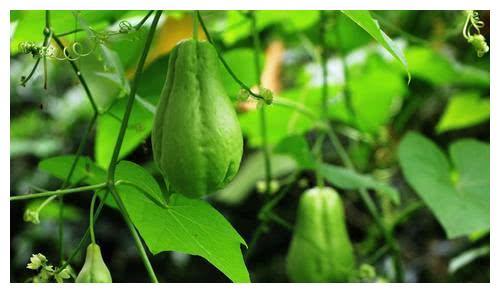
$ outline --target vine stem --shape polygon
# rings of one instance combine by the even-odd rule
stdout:
[[[384,223],[375,203],[366,189],[357,189],[360,195],[362,200],[379,229],[382,233],[385,240],[390,249],[393,256],[392,260],[396,275],[396,282],[403,282],[404,280],[403,266],[402,264],[399,246],[395,240],[393,235]],[[349,169],[355,171],[355,167],[334,131],[331,127],[327,128],[327,133],[334,147],[337,151],[342,162]]]
[[[322,75],[321,101],[322,105],[321,114],[321,121],[327,123],[328,119],[327,115],[328,103],[328,78],[327,57],[326,34],[326,28],[327,16],[325,11],[320,11],[320,25],[319,29],[320,41],[320,64]],[[322,147],[325,137],[324,131],[321,131],[316,139],[314,144],[313,151],[315,153],[316,159],[320,164],[323,160]],[[324,178],[317,167],[315,170],[315,175],[317,182],[318,187],[324,187]]]
[[[82,85],[87,96],[91,104],[94,113],[99,113],[99,111],[96,103],[87,84],[85,79],[83,77],[75,61],[70,58],[68,61],[70,64],[77,77]],[[60,38],[55,35],[51,36],[62,51],[66,48],[60,39]]]
[[[67,267],[71,261],[75,258],[78,253],[83,247],[90,233],[90,226],[89,226],[86,231],[84,235],[81,239],[79,243],[70,256],[67,260],[63,262],[61,266],[57,268],[56,273],[59,273]],[[109,190],[106,190],[106,192],[103,197],[103,198],[100,202],[94,215],[94,222],[96,221],[99,216],[106,200],[109,194]]]
[[[291,188],[298,177],[298,173],[296,172],[290,176],[286,183],[286,187],[282,189],[280,193],[264,204],[264,205],[260,210],[259,215],[262,215],[265,220],[269,213],[272,213],[272,210],[280,201],[291,189]],[[267,223],[266,221],[262,221],[259,225],[254,232],[248,246],[248,249],[245,255],[245,261],[247,261],[255,250],[255,245],[265,231],[266,231]],[[289,227],[292,225],[288,225]]]
[[[44,197],[47,197],[55,195],[65,195],[84,191],[95,190],[103,188],[107,186],[106,182],[98,184],[97,184],[80,187],[61,190],[50,191],[32,194],[13,196],[10,197],[10,201],[15,201],[32,199]]]
[[[259,110],[260,122],[260,129],[262,141],[262,150],[264,155],[265,173],[265,177],[266,187],[265,192],[266,200],[270,195],[271,171],[271,157],[268,139],[267,129],[266,112],[266,107],[263,102]],[[260,58],[261,46],[256,23],[255,11],[252,11],[250,15],[251,19],[251,27],[253,40],[254,52],[254,61],[256,76],[256,82],[260,87],[261,81],[261,69]]]
[[[155,31],[159,21],[162,11],[160,10],[156,12],[147,37],[142,54],[137,67],[130,93],[115,146],[108,171],[108,188],[118,206],[129,229],[133,237],[141,258],[145,266],[151,281],[157,283],[158,281],[143,245],[140,237],[132,222],[124,204],[115,186],[115,173],[119,155],[130,116],[138,86],[141,79],[147,55],[151,46]]]
[[[96,243],[94,229],[94,209],[95,203],[97,196],[97,191],[96,191],[93,196],[91,202],[89,216],[89,228],[91,240],[91,241],[94,245]]]
[[[265,98],[259,94],[256,93],[251,90],[249,86],[247,86],[244,82],[239,79],[229,66],[223,57],[220,51],[214,42],[203,20],[199,11],[196,11],[197,16],[200,24],[208,41],[212,44],[215,49],[219,59],[228,73],[230,74],[232,78],[239,86],[245,90],[252,96],[257,99],[261,100],[265,100]]]
[[[52,36],[50,22],[50,11],[46,10],[45,13],[45,27],[43,31],[44,36],[43,47],[47,47],[49,43]],[[28,81],[32,78],[42,58],[43,57],[39,57],[35,62],[35,63],[32,69],[26,78],[23,78],[21,82],[21,86],[25,86]],[[45,87],[46,83],[44,83]]]

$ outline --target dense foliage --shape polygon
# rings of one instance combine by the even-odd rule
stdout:
[[[489,12],[465,11],[169,11],[113,11],[11,11],[11,120],[10,131],[11,187],[11,282],[68,282],[79,281],[150,282],[286,282],[290,281],[413,282],[489,282],[489,69]],[[317,247],[308,258],[300,247]],[[313,198],[311,190],[329,190]],[[183,51],[188,44],[196,44],[193,51]],[[152,131],[158,142],[151,144]]]

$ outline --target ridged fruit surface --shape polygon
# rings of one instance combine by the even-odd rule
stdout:
[[[341,198],[334,189],[326,187],[322,188],[317,187],[307,190],[301,197],[298,208],[294,233],[287,257],[287,273],[290,279],[295,282],[347,282],[352,273],[355,263],[352,246],[346,228],[343,204]]]
[[[166,80],[155,115],[152,137],[154,159],[168,185],[181,194],[191,197],[199,197],[209,194],[226,186],[238,171],[243,151],[243,140],[240,126],[233,106],[222,85],[218,71],[219,62],[216,51],[211,44],[205,41],[186,40],[178,44],[171,53]]]
[[[101,254],[100,247],[96,244],[90,244],[87,248],[87,250],[85,262],[75,281],[77,283],[112,283],[111,275],[103,259]]]

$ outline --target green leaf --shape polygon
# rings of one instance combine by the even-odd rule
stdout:
[[[476,125],[488,120],[489,116],[490,106],[489,99],[482,99],[478,92],[466,92],[457,94],[450,99],[445,111],[441,117],[436,129],[437,132],[440,133],[451,130],[460,129]]]
[[[325,177],[326,180],[336,187],[349,190],[354,189],[367,188],[376,190],[382,194],[387,196],[396,204],[400,204],[400,197],[398,191],[392,187],[388,185],[378,181],[367,175],[358,174],[354,171],[345,168],[323,163],[318,166],[318,170],[321,175]]]
[[[157,254],[164,251],[175,251],[203,257],[224,273],[234,282],[250,282],[249,275],[242,257],[240,244],[246,245],[245,242],[224,217],[204,200],[190,199],[179,194],[174,194],[170,196],[167,207],[160,207],[147,198],[139,191],[133,187],[126,185],[119,185],[117,189],[133,222],[152,253]],[[160,188],[153,178],[140,166],[134,163],[126,161],[122,161],[117,165],[116,178],[130,181],[145,188],[160,198],[161,192]]]
[[[423,47],[411,47],[404,50],[408,61],[410,72],[413,77],[425,80],[436,85],[464,85],[481,87],[485,88],[489,87],[489,72],[470,66],[461,64],[449,56],[447,56],[431,48]]]
[[[102,183],[106,181],[106,171],[96,166],[92,160],[85,156],[81,156],[78,161],[73,172],[70,182],[72,185],[83,181],[90,185]],[[41,161],[38,165],[39,169],[49,173],[59,179],[65,180],[76,156],[72,155],[65,155],[63,156],[52,157]]]
[[[95,148],[95,155],[96,163],[101,167],[107,169],[111,160],[114,149],[126,107],[127,99],[120,99],[115,102],[107,113],[99,116],[97,122],[97,126]],[[153,106],[139,97],[136,96],[121,149],[119,158],[122,158],[129,154],[147,138],[151,132],[153,120]]]
[[[353,69],[348,82],[348,86],[351,96],[354,115],[351,119],[354,121],[356,128],[363,132],[372,133],[377,133],[382,126],[386,125],[398,110],[407,89],[402,77],[398,72],[393,70],[382,61],[380,57],[367,58],[367,64]],[[335,113],[335,107],[330,110],[330,113]]]
[[[430,208],[445,230],[449,239],[489,229],[489,145],[472,139],[463,139],[453,143],[450,147],[451,162],[455,168],[454,170],[443,152],[430,140],[419,134],[413,132],[406,135],[399,146],[398,154],[403,173],[407,181]]]
[[[80,156],[73,172],[70,182],[71,184],[84,183],[90,185],[106,182],[107,178],[107,174],[105,170],[99,167],[89,158],[85,156]],[[61,180],[66,180],[69,173],[75,157],[74,155],[64,155],[62,156],[52,157],[41,161],[38,166],[40,170],[44,171]],[[115,208],[117,207],[111,195],[108,195],[105,203],[109,206]],[[99,196],[103,198],[105,192],[99,192]]]
[[[241,167],[234,179],[223,189],[217,192],[213,198],[215,200],[228,205],[235,205],[243,202],[252,190],[254,190],[256,183],[260,180],[264,180],[265,178],[264,155],[260,152],[247,156],[243,162]],[[297,164],[294,159],[287,155],[275,154],[271,154],[271,178],[277,178],[290,173],[298,169]]]
[[[80,57],[78,64],[81,72],[85,79],[94,98],[97,104],[100,109],[107,109],[112,104],[116,97],[121,97],[130,91],[128,80],[126,79],[123,67],[117,53],[100,43],[89,56]],[[85,52],[91,49],[86,47]]]
[[[396,59],[401,63],[406,70],[409,78],[410,78],[410,74],[407,62],[403,53],[399,47],[382,31],[377,21],[373,19],[369,11],[365,10],[350,10],[352,11],[343,10],[342,12],[350,18],[361,27],[366,31]]]
[[[372,38],[368,33],[343,13],[336,14],[334,27],[332,28],[333,32],[326,34],[326,41],[328,46],[333,48],[340,49],[345,53],[350,52],[358,48],[371,42]]]

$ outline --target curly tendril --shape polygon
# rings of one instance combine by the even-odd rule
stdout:
[[[76,41],[69,46],[62,49],[62,53],[58,54],[59,50],[51,45],[46,46],[38,45],[31,41],[24,41],[19,44],[19,51],[24,54],[30,54],[35,58],[45,57],[61,61],[68,60],[75,61],[83,57],[91,55],[97,48],[99,44],[104,44],[112,37],[117,35],[128,34],[138,30],[128,21],[119,21],[119,29],[116,31],[107,31],[99,32],[89,27],[89,35],[88,40],[90,41],[91,45],[89,49],[84,49],[84,45],[80,42]]]
[[[489,51],[489,47],[484,36],[481,33],[480,29],[484,27],[484,22],[480,20],[478,12],[473,10],[467,10],[466,15],[467,17],[463,29],[463,35],[466,40],[471,44],[472,44],[476,51],[478,57],[482,57],[486,53]],[[471,34],[471,28],[474,28],[475,32]]]

